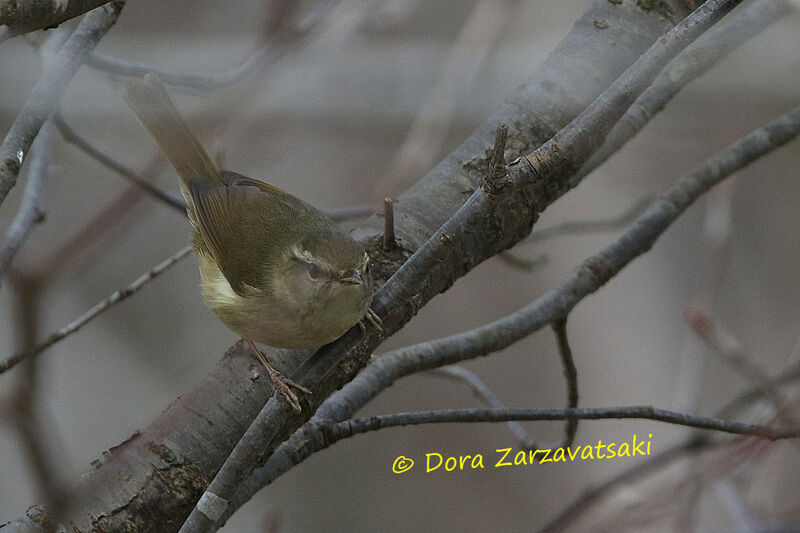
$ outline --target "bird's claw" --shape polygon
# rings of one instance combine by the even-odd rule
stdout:
[[[298,396],[292,391],[292,387],[306,394],[312,394],[312,391],[284,376],[270,365],[261,351],[257,348],[253,342],[248,340],[249,345],[259,361],[261,362],[267,371],[273,384],[274,391],[288,403],[295,412],[300,412],[301,408]]]
[[[311,390],[299,384],[284,376],[279,372],[271,367],[267,367],[275,392],[285,400],[292,408],[296,412],[301,412],[301,408],[298,397],[292,389],[294,388],[305,394],[311,394]]]
[[[383,334],[383,323],[380,317],[370,308],[368,308],[365,318],[374,326],[379,333]]]

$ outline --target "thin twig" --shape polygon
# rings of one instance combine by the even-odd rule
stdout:
[[[91,53],[86,63],[95,68],[120,76],[141,77],[148,73],[156,74],[165,84],[177,87],[207,91],[214,90],[237,83],[263,70],[285,55],[287,47],[299,44],[316,29],[317,29],[339,0],[323,0],[295,24],[266,38],[266,42],[248,54],[242,62],[222,72],[207,75],[161,69],[145,63],[125,60],[97,52]]]
[[[129,183],[126,188],[86,221],[80,229],[60,241],[59,245],[44,258],[38,261],[31,268],[35,269],[36,275],[52,282],[58,274],[65,272],[68,265],[78,257],[85,253],[90,246],[102,237],[119,227],[121,221],[145,195],[142,189],[133,183]],[[141,174],[151,180],[155,179],[166,163],[166,159],[158,151]]]
[[[87,14],[58,53],[50,67],[45,69],[28,97],[0,147],[0,205],[16,183],[19,170],[39,130],[51,113],[57,108],[60,97],[86,57],[116,20],[126,0],[114,0],[94,10]]]
[[[615,407],[563,409],[527,409],[515,408],[485,409],[481,408],[412,412],[375,416],[319,425],[327,439],[335,441],[358,434],[386,428],[411,425],[449,423],[503,422],[512,420],[521,421],[550,421],[576,419],[588,420],[609,419],[644,419],[734,434],[759,437],[771,440],[800,438],[800,427],[777,427],[745,423],[717,418],[693,415],[655,408],[651,406],[625,406]]]
[[[766,397],[775,405],[780,417],[788,423],[795,423],[791,407],[775,387],[768,374],[753,361],[745,355],[742,345],[734,336],[713,320],[711,316],[699,307],[695,307],[687,311],[686,318],[693,330],[710,350],[733,369],[761,389]]]
[[[8,228],[0,245],[0,282],[34,224],[43,220],[45,215],[44,206],[44,182],[48,174],[51,156],[52,132],[52,125],[50,120],[46,120],[42,126],[32,145],[32,157],[28,170],[28,181],[17,213]],[[59,51],[69,36],[69,32],[62,30],[53,31],[39,50],[42,61],[42,71],[51,67]]]
[[[693,434],[681,442],[638,465],[634,466],[619,473],[598,485],[587,490],[566,507],[542,529],[541,533],[548,532],[565,531],[567,526],[574,522],[594,505],[621,485],[633,482],[659,468],[663,468],[684,457],[688,453],[695,453],[718,444],[701,435]],[[759,386],[743,392],[714,414],[715,418],[730,419],[746,407],[760,400],[764,395],[764,389]],[[800,380],[800,363],[796,363],[769,382],[772,387],[786,386]]]
[[[392,198],[386,197],[384,200],[384,232],[382,241],[383,249],[387,251],[393,250],[396,244],[395,239],[393,202]]]
[[[542,263],[546,261],[546,256],[539,256],[532,259],[526,258],[515,252],[521,247],[565,235],[575,235],[615,230],[626,226],[635,220],[650,204],[654,199],[650,196],[641,197],[630,209],[618,216],[610,219],[604,219],[577,221],[570,221],[540,230],[533,231],[527,238],[516,245],[514,249],[501,252],[498,256],[506,265],[517,270],[528,272],[533,270]]]
[[[589,173],[601,165],[612,155],[617,152],[647,124],[686,85],[726,58],[731,52],[789,12],[790,8],[784,0],[774,0],[765,2],[752,2],[732,14],[688,47],[665,67],[655,80],[636,100],[608,133],[601,148],[594,153],[570,180],[571,186],[575,186]]]
[[[509,250],[506,250],[496,255],[497,259],[501,261],[506,267],[522,272],[533,272],[538,268],[548,263],[550,257],[546,254],[540,254],[530,259],[516,254]]]
[[[640,198],[624,212],[612,218],[602,218],[586,220],[569,221],[546,228],[533,231],[525,240],[518,244],[516,248],[530,244],[539,243],[554,238],[566,235],[577,235],[598,232],[612,231],[626,226],[635,220],[653,201],[654,197],[647,195]]]
[[[574,176],[598,148],[611,129],[637,99],[653,82],[662,69],[683,50],[739,4],[743,0],[708,0],[701,6],[659,39],[643,54],[612,84],[576,118],[549,140],[530,153],[520,158],[517,165],[523,179],[535,184],[546,179],[546,185],[543,189],[543,199],[560,197],[581,181]]]
[[[490,195],[495,194],[511,184],[505,168],[505,154],[508,131],[508,124],[500,123],[497,128],[492,153],[489,164],[489,169],[487,174],[484,178],[482,185]]]
[[[443,61],[438,80],[422,102],[405,138],[388,167],[389,171],[377,182],[376,189],[383,191],[401,190],[409,182],[416,179],[433,164],[447,137],[447,132],[462,97],[473,84],[489,58],[492,49],[501,36],[515,8],[516,0],[483,0],[476,3]]]
[[[506,407],[491,390],[475,373],[457,365],[449,365],[427,371],[428,373],[435,376],[439,376],[466,384],[477,398],[485,405],[492,408],[504,408]],[[518,421],[508,421],[506,424],[509,430],[522,449],[532,449],[536,448],[536,443]]]
[[[336,222],[340,222],[362,218],[376,214],[376,207],[370,206],[359,206],[355,207],[350,207],[330,209],[322,209],[321,211],[332,220]]]
[[[191,252],[193,246],[187,246],[174,254],[139,277],[124,289],[116,291],[98,303],[82,315],[64,327],[52,333],[42,342],[38,344],[32,349],[16,353],[0,362],[0,375],[22,361],[39,354],[54,344],[77,331],[89,322],[116,304],[126,299],[165,271],[171,266]]]
[[[577,370],[573,359],[566,328],[567,320],[567,316],[554,321],[551,326],[556,336],[559,353],[567,386],[567,408],[577,408],[579,399],[577,376]],[[564,446],[567,447],[573,443],[578,426],[578,419],[568,419],[565,428],[565,437]]]
[[[68,124],[60,113],[56,113],[53,117],[54,122],[65,140],[74,145],[105,166],[118,173],[154,197],[170,207],[186,214],[186,204],[184,200],[176,195],[160,188],[147,178],[141,175],[100,148],[94,142],[78,133]]]

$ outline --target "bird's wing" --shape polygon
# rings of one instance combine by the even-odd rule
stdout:
[[[273,201],[256,187],[239,185],[213,187],[204,180],[192,178],[187,182],[194,206],[194,223],[198,232],[234,291],[243,296],[253,289],[264,290],[271,269],[275,267],[283,250],[285,240],[291,238],[290,221],[285,209],[276,208]]]

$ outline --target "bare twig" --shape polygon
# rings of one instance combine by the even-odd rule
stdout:
[[[566,328],[567,319],[565,316],[554,321],[551,325],[556,336],[559,353],[563,368],[563,372],[567,383],[567,408],[576,408],[578,405],[579,395],[578,390],[577,373],[568,339]],[[578,419],[568,419],[565,429],[565,435],[564,446],[568,447],[573,443],[575,435],[577,431],[578,423]]]
[[[184,200],[176,195],[160,188],[147,178],[141,175],[103,150],[89,139],[81,135],[68,124],[60,113],[55,113],[53,119],[55,124],[66,141],[76,146],[105,166],[118,173],[166,205],[185,214],[186,210],[186,204]]]
[[[594,152],[613,126],[624,114],[635,101],[653,82],[662,69],[683,50],[740,3],[742,0],[708,0],[658,40],[607,89],[578,116],[551,139],[520,160],[520,165],[523,178],[535,183],[546,178],[548,185],[545,196],[559,197],[580,182],[576,174]]]
[[[164,83],[172,86],[206,91],[214,90],[237,83],[266,68],[284,55],[288,47],[299,44],[325,21],[326,17],[339,0],[322,0],[311,11],[295,24],[267,37],[265,43],[254,50],[240,63],[229,69],[219,73],[204,75],[160,69],[148,64],[120,59],[109,55],[95,52],[88,57],[87,62],[91,66],[119,76],[141,77],[148,73],[156,74]]]
[[[376,214],[376,207],[368,206],[361,206],[359,207],[350,207],[334,209],[322,209],[322,212],[331,219],[336,222],[340,222],[362,218]]]
[[[561,511],[541,532],[565,531],[567,526],[571,524],[598,502],[620,486],[631,483],[656,470],[667,466],[689,454],[694,454],[700,451],[720,444],[698,434],[692,434],[682,442],[673,446],[637,465],[620,472],[602,483],[587,490]],[[716,412],[715,417],[725,419],[731,418],[744,408],[760,400],[764,395],[763,387],[757,386],[741,393],[733,400]],[[769,383],[773,387],[785,386],[800,380],[800,363],[796,363]]]
[[[777,409],[780,417],[788,423],[794,423],[791,406],[787,404],[786,400],[778,391],[767,373],[753,361],[745,355],[742,345],[734,336],[714,321],[708,313],[698,307],[693,307],[686,312],[686,319],[697,335],[713,353],[719,357],[732,368],[762,390],[765,396],[771,400]]]
[[[115,292],[94,306],[82,315],[64,327],[52,333],[44,340],[31,349],[16,353],[0,362],[0,374],[5,372],[23,360],[37,355],[56,343],[75,332],[105,311],[116,304],[126,299],[162,273],[179,260],[189,254],[192,250],[192,246],[187,246],[160,263],[138,278],[125,288]]]
[[[81,22],[58,53],[50,67],[45,69],[41,77],[34,86],[27,100],[23,106],[0,147],[0,204],[4,201],[8,193],[15,185],[19,170],[37,133],[53,110],[57,108],[60,98],[66,87],[83,62],[85,58],[115,21],[124,4],[124,0],[115,0],[90,12]]]
[[[571,186],[576,185],[589,173],[618,151],[646,125],[652,117],[662,110],[673,97],[686,85],[724,59],[731,52],[789,12],[789,7],[784,0],[775,0],[767,2],[751,2],[709,31],[669,63],[648,88],[641,94],[609,132],[601,148],[588,159],[582,167],[570,180]]]
[[[52,125],[48,119],[42,126],[32,145],[33,158],[30,162],[28,170],[28,180],[19,209],[8,228],[0,245],[0,282],[34,224],[44,219],[44,182],[48,174],[51,155],[52,133]],[[50,68],[58,52],[70,34],[65,31],[57,30],[45,41],[40,50],[43,71]]]
[[[606,219],[570,221],[540,230],[535,230],[512,250],[508,250],[498,254],[498,258],[502,260],[509,267],[522,271],[531,271],[542,263],[546,261],[546,256],[539,256],[532,259],[528,259],[515,251],[524,246],[565,235],[574,235],[615,230],[624,227],[636,219],[654,199],[650,196],[646,196],[639,199],[630,209],[618,216],[610,219]]]
[[[655,408],[651,406],[625,406],[619,407],[561,409],[521,409],[517,408],[485,409],[480,408],[414,412],[375,416],[334,423],[321,424],[321,429],[329,443],[361,433],[392,427],[438,423],[485,422],[524,421],[548,421],[578,419],[587,420],[610,419],[644,419],[734,434],[760,437],[771,440],[800,438],[800,427],[779,427],[751,424],[711,417],[698,416]]]
[[[530,259],[523,257],[508,250],[501,252],[495,256],[509,268],[523,272],[531,272],[548,263],[550,257],[546,254],[541,254]]]
[[[63,239],[57,248],[33,266],[37,276],[46,279],[49,283],[60,273],[64,272],[69,264],[82,254],[94,243],[103,236],[108,235],[119,223],[145,195],[140,187],[131,183],[120,193],[97,212],[78,230],[73,234]],[[159,151],[141,174],[149,180],[154,179],[165,165],[166,161]]]
[[[439,376],[466,384],[477,398],[485,405],[492,408],[504,408],[506,407],[497,397],[487,385],[474,373],[458,365],[450,365],[437,368],[429,371],[430,375]],[[532,449],[536,448],[536,443],[522,426],[522,425],[515,421],[509,421],[505,423],[519,445],[523,449]]]
[[[50,156],[50,146],[52,135],[52,126],[48,120],[43,125],[32,146],[32,156],[28,172],[28,180],[19,210],[7,230],[0,245],[0,281],[34,224],[39,221],[43,220],[44,215],[43,196],[44,182],[48,172]]]
[[[55,430],[51,427],[45,428],[40,414],[36,406],[39,377],[37,361],[33,359],[25,362],[22,369],[20,382],[16,385],[14,394],[9,403],[11,410],[9,414],[14,423],[23,443],[22,448],[32,471],[42,499],[51,511],[50,518],[43,523],[45,532],[55,531],[55,526],[64,509],[65,495],[58,486],[56,473],[57,461],[48,453],[47,444],[53,440],[47,437],[50,432]],[[13,278],[13,284],[17,298],[17,329],[22,342],[23,350],[31,349],[35,345],[39,324],[39,313],[42,284],[40,280],[16,272]]]
[[[383,249],[388,251],[394,249],[396,244],[395,240],[394,223],[393,199],[388,197],[384,199],[384,232],[382,241]]]
[[[406,137],[388,167],[389,171],[376,185],[377,190],[402,190],[405,184],[416,179],[433,164],[445,141],[448,128],[461,97],[473,84],[479,72],[486,62],[494,45],[500,37],[507,21],[512,16],[516,0],[482,0],[476,4],[447,53],[438,81],[422,102]]]
[[[516,246],[518,247],[536,243],[566,235],[574,235],[598,232],[612,231],[626,226],[635,220],[654,200],[653,196],[646,195],[638,200],[624,212],[612,218],[607,218],[588,220],[569,221],[546,228],[532,231],[530,236]]]
[[[486,190],[488,194],[495,194],[511,184],[505,169],[505,153],[508,130],[507,124],[501,123],[497,128],[492,154],[489,164],[489,170],[483,181],[482,185]]]

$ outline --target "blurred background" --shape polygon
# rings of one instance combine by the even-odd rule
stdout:
[[[268,181],[322,208],[373,206],[403,190],[461,142],[541,62],[590,4],[590,0],[507,2],[379,0],[334,4],[313,34],[264,69],[214,91],[183,90],[175,97],[199,135],[230,169]],[[798,142],[793,142],[743,171],[682,216],[652,249],[570,314],[568,329],[577,367],[582,406],[650,405],[710,415],[749,383],[708,351],[688,326],[683,312],[700,299],[765,372],[774,375],[798,358],[800,231]],[[504,424],[451,424],[390,429],[345,440],[307,460],[261,492],[229,521],[222,531],[285,531],[528,530],[542,525],[587,488],[639,462],[640,458],[469,471],[392,474],[392,462],[400,454],[424,463],[425,452],[458,455],[482,453],[491,464],[495,449],[518,446]],[[200,301],[196,261],[190,256],[137,294],[40,356],[42,379],[37,404],[49,421],[48,445],[59,460],[58,478],[74,481],[97,455],[153,421],[171,400],[197,386],[236,337]],[[800,102],[800,18],[795,13],[769,28],[685,90],[616,156],[543,214],[537,229],[569,221],[612,219],[626,212],[644,196],[659,194],[706,156]],[[42,334],[61,327],[189,242],[187,219],[149,197],[125,200],[126,213],[96,218],[130,186],[126,181],[56,135],[51,169],[46,185],[46,221],[35,228],[14,263],[18,271],[52,265],[53,252],[87,226],[104,231],[83,250],[55,264],[55,276],[43,295]],[[129,2],[118,21],[96,51],[170,70],[217,75],[239,65],[259,44],[279,9],[274,2],[175,0],[171,2]],[[496,319],[532,301],[619,233],[615,230],[555,238],[513,252],[536,262],[533,271],[521,271],[494,257],[427,305],[413,321],[381,347],[382,351],[458,332]],[[68,124],[140,172],[161,167],[155,183],[177,194],[177,180],[171,168],[159,163],[157,148],[122,101],[119,79],[85,65],[69,85],[60,107]],[[547,328],[508,349],[463,365],[478,374],[506,405],[518,407],[561,407],[567,395],[553,333]],[[749,483],[730,477],[745,509],[758,519],[800,523],[797,447],[774,443],[747,473]],[[479,405],[465,386],[425,374],[402,379],[363,410],[362,415]],[[0,58],[0,124],[6,132],[41,72],[39,54],[25,37],[3,43]],[[0,522],[13,519],[38,499],[13,426],[0,425]],[[628,440],[651,433],[654,454],[688,434],[684,428],[640,421],[582,421],[575,444]],[[655,501],[637,485],[603,504],[592,520],[596,525],[630,504],[650,517],[635,527],[656,531],[677,528],[667,500]],[[704,531],[737,523],[726,491],[703,490],[697,502],[697,522]],[[0,353],[4,357],[16,350],[14,285],[7,278],[0,288]],[[538,442],[555,442],[563,436],[562,423],[526,423],[525,427]],[[24,189],[23,176],[0,210],[0,228],[8,226]],[[0,391],[9,390],[17,375],[2,375]]]

